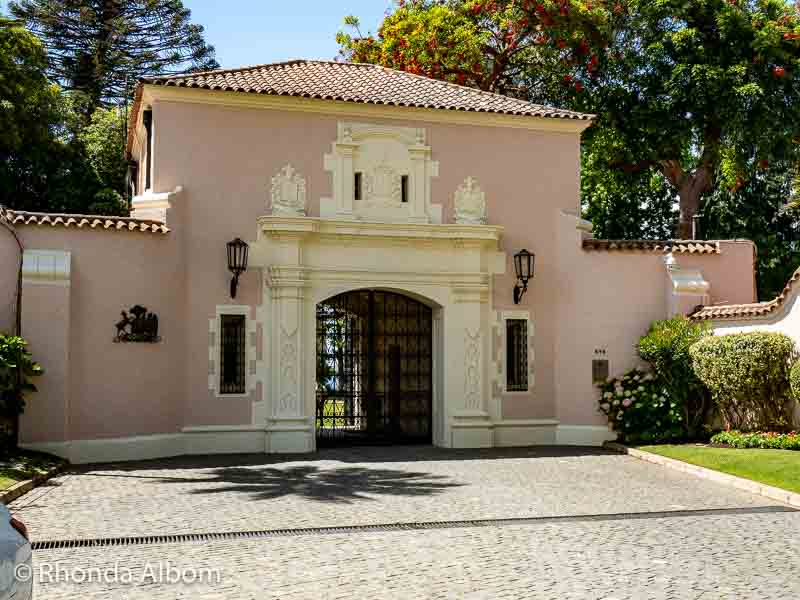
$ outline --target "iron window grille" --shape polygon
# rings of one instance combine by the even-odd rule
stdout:
[[[506,390],[512,392],[523,392],[528,391],[528,347],[527,320],[521,319],[507,319],[506,324]]]
[[[244,315],[220,315],[220,394],[244,394],[246,390],[246,376],[245,372],[246,352],[246,319]]]

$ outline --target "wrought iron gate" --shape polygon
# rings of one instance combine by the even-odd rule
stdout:
[[[432,310],[422,303],[402,295],[383,291],[360,290],[337,296],[317,305],[316,392],[316,430],[318,445],[373,443],[427,443],[431,441],[432,421]]]

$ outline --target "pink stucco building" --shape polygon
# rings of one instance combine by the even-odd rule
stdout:
[[[611,437],[597,408],[593,376],[618,373],[637,364],[633,345],[652,320],[715,302],[754,302],[754,245],[745,241],[677,242],[619,242],[592,239],[589,225],[579,218],[580,136],[592,118],[373,66],[295,60],[288,63],[143,81],[138,87],[127,148],[136,166],[131,219],[2,212],[23,240],[23,333],[46,372],[22,419],[22,443],[82,462],[216,452],[309,452],[324,444],[425,442],[448,448],[545,444],[598,444]],[[0,237],[0,328],[11,330],[18,254],[11,235]],[[115,341],[120,313],[140,304],[158,318],[158,342]],[[226,244],[238,237],[248,244],[248,265],[232,298]],[[535,255],[535,271],[519,304],[514,304],[515,255],[524,248]]]

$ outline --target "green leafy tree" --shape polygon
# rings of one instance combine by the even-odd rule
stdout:
[[[343,57],[351,61],[373,63],[479,88],[488,91],[529,98],[533,95],[548,95],[547,86],[556,70],[560,76],[577,64],[593,65],[599,48],[607,44],[610,11],[605,3],[579,0],[552,1],[548,0],[410,0],[398,2],[394,11],[385,18],[376,35],[361,33],[357,17],[349,16],[344,20],[350,31],[339,32],[337,37]]]
[[[78,139],[83,146],[89,163],[104,186],[120,195],[126,194],[125,181],[128,165],[124,155],[125,139],[127,131],[125,118],[123,112],[117,108],[100,108],[94,112],[88,125],[80,130],[78,134]]]
[[[780,293],[791,275],[800,265],[800,208],[786,205],[793,192],[794,165],[786,162],[777,162],[757,174],[741,187],[735,190],[721,188],[707,196],[702,212],[701,227],[704,237],[718,239],[749,239],[754,241],[757,249],[757,283],[759,299],[770,300]]]
[[[57,86],[52,84],[45,75],[46,53],[40,41],[17,22],[0,17],[0,204],[22,210],[77,211],[87,212],[94,195],[101,187],[99,180],[86,163],[80,145],[75,141],[66,141],[60,137],[64,130],[65,116],[69,111]]]
[[[0,415],[8,417],[16,416],[23,411],[25,404],[24,398],[26,394],[37,391],[32,378],[43,374],[43,369],[32,359],[25,340],[17,336],[0,335],[0,398],[3,402],[0,406]]]
[[[800,21],[796,7],[781,0],[628,0],[607,53],[601,54],[597,77],[587,79],[585,104],[599,113],[598,126],[587,134],[587,141],[616,165],[657,166],[680,199],[680,237],[690,237],[693,217],[698,213],[704,196],[721,188],[738,189],[770,162],[790,158],[796,149],[793,140],[800,131]],[[616,135],[597,136],[610,128]]]
[[[770,161],[787,159],[796,151],[793,141],[800,132],[800,25],[797,8],[781,0],[627,0],[590,2],[542,0],[419,0],[400,4],[384,21],[376,36],[360,34],[355,18],[345,20],[356,34],[339,33],[343,56],[352,60],[377,63],[484,89],[597,113],[597,122],[585,133],[584,143],[612,169],[642,173],[657,169],[679,201],[679,236],[688,237],[704,196],[720,188],[740,188]],[[605,212],[620,213],[635,203],[622,195],[623,208]]]
[[[48,57],[40,41],[17,22],[0,17],[0,160],[3,164],[27,146],[49,140],[52,136],[53,129],[60,119],[59,94],[58,87],[51,84],[43,72]]]
[[[143,76],[164,75],[197,70],[206,70],[218,67],[213,48],[204,41],[202,27],[190,22],[190,12],[180,0],[21,0],[8,3],[12,15],[21,20],[44,41],[50,56],[48,70],[50,77],[66,90],[83,94],[84,112],[88,117],[101,104],[115,104],[128,96],[137,79]]]
[[[614,239],[671,239],[678,217],[675,196],[670,185],[656,167],[620,169],[609,168],[606,157],[598,152],[593,152],[587,144],[582,150],[581,189],[584,217],[593,223],[594,237]]]

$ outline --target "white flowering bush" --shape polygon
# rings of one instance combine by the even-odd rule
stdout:
[[[607,418],[612,429],[618,433],[620,441],[627,443],[656,442],[679,439],[685,436],[682,411],[676,402],[670,399],[666,387],[651,374],[638,369],[633,369],[620,377],[608,379],[599,386],[601,393],[599,404],[599,409]]]

